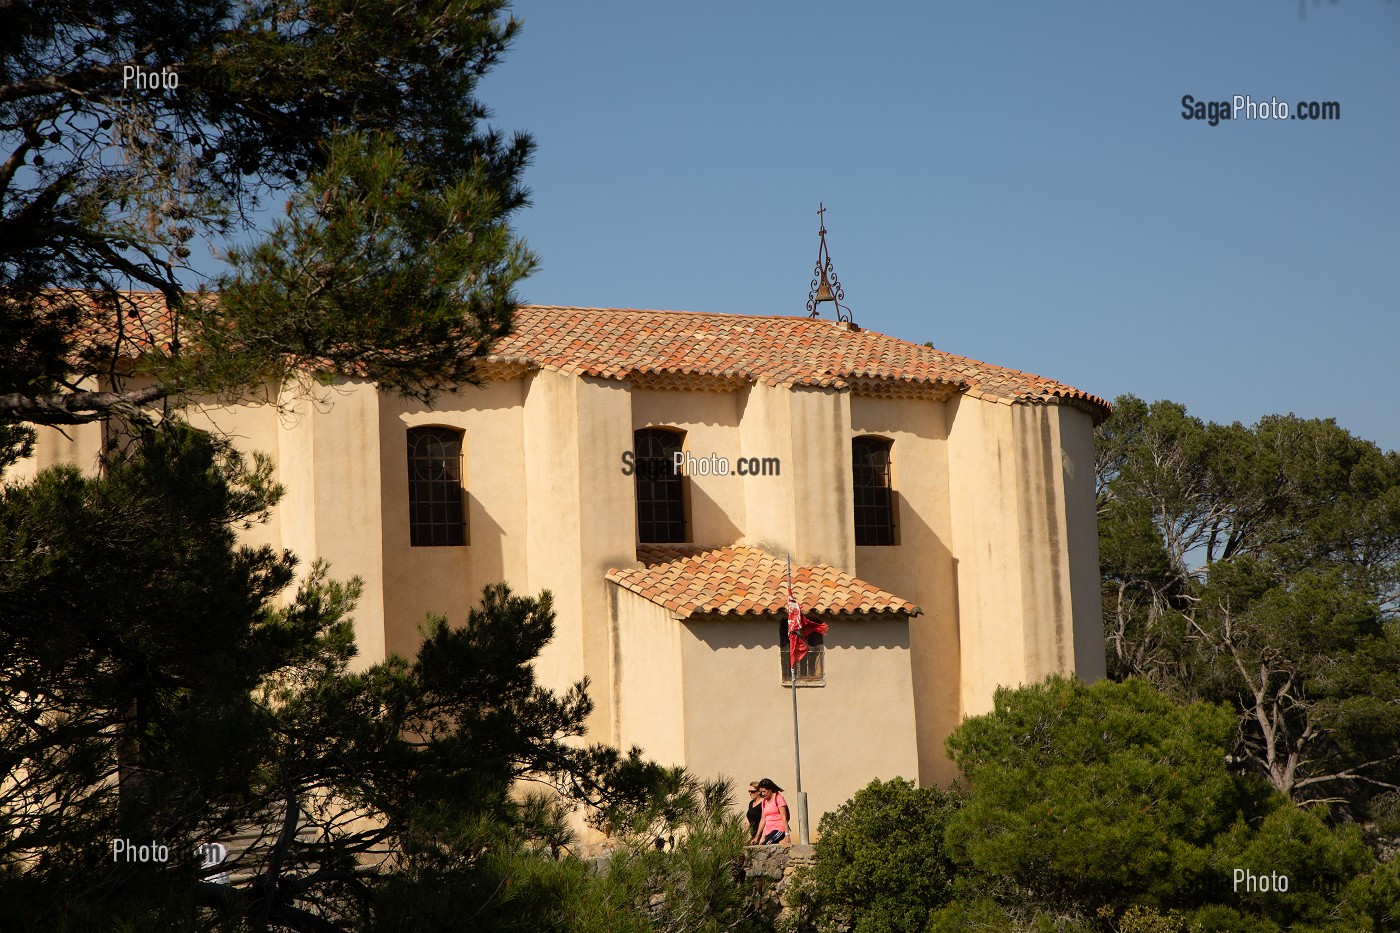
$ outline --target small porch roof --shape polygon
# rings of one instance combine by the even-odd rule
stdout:
[[[607,580],[673,612],[681,618],[718,615],[761,616],[784,612],[787,600],[785,558],[751,546],[706,547],[693,545],[640,545],[636,557],[644,566],[638,569],[609,569]],[[792,591],[805,613],[820,615],[918,615],[923,611],[915,604],[829,564],[792,566]]]

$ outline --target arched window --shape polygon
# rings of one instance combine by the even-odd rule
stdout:
[[[855,542],[859,546],[887,546],[895,544],[895,521],[891,475],[891,455],[892,441],[879,437],[863,436],[854,438],[852,442]]]
[[[678,543],[687,541],[684,478],[675,471],[673,455],[682,449],[683,434],[666,429],[641,429],[634,434],[636,500],[638,536],[640,543]]]
[[[410,537],[412,546],[458,546],[466,544],[462,481],[462,432],[444,427],[421,427],[409,429],[407,436],[410,518]]]

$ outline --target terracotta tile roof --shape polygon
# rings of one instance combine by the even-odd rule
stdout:
[[[700,614],[745,615],[757,616],[782,612],[786,605],[786,560],[755,547],[739,546],[712,548],[684,545],[641,545],[636,553],[643,569],[611,569],[607,579],[685,618]],[[793,591],[805,612],[816,614],[921,614],[916,605],[828,564],[792,567]]]
[[[509,378],[539,368],[612,379],[630,379],[640,385],[670,384],[690,378],[733,387],[753,380],[770,385],[803,385],[857,389],[862,392],[898,396],[922,389],[942,389],[1000,402],[1067,402],[1088,410],[1098,423],[1112,411],[1105,399],[1053,380],[822,319],[688,312],[522,305],[516,314],[513,333],[497,343],[482,371],[485,378]],[[121,293],[123,356],[134,356],[151,349],[165,350],[171,339],[173,322],[160,293],[125,292]],[[83,299],[90,345],[112,347],[118,316],[83,292],[55,290],[55,294]]]
[[[1087,408],[1101,421],[1111,410],[1106,400],[1053,380],[981,362],[874,332],[820,319],[625,309],[522,306],[515,317],[514,332],[495,346],[490,361],[506,367],[543,368],[616,380],[660,373],[761,381],[770,385],[806,385],[843,388],[874,383],[943,385],[973,396],[1011,402],[1069,401]]]
[[[153,291],[123,291],[107,294],[78,289],[49,289],[43,299],[55,310],[69,305],[75,309],[78,317],[79,350],[110,352],[120,343],[122,358],[134,358],[148,352],[167,352],[174,335],[174,321],[163,294]]]

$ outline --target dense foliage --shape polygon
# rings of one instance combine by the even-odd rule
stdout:
[[[625,899],[636,907],[648,930],[660,933],[757,933],[771,928],[759,907],[764,884],[742,881],[742,852],[749,839],[747,823],[734,806],[731,783],[722,779],[700,781],[681,768],[661,768],[630,757],[622,770],[636,769],[632,779],[649,789],[643,798],[601,808],[610,837],[621,842],[623,847],[612,857],[600,882],[602,892],[626,892]]]
[[[390,876],[380,888],[381,907],[368,931],[472,929],[526,933],[758,933],[769,928],[759,911],[755,888],[740,883],[740,855],[747,836],[742,818],[733,810],[730,786],[724,781],[699,782],[681,769],[662,768],[632,756],[618,772],[620,781],[641,781],[650,793],[611,804],[598,812],[612,832],[610,854],[591,862],[576,858],[552,858],[538,846],[502,846],[484,854],[472,871],[416,870]]]
[[[908,780],[897,778],[887,781],[874,780],[835,811],[822,817],[816,849],[817,861],[799,895],[796,911],[807,923],[823,929],[847,925],[855,933],[922,933],[932,913],[950,899],[956,870],[944,846],[944,830],[963,799],[957,788],[945,792],[935,787],[918,788]]]
[[[1146,933],[1379,931],[1400,929],[1400,865],[1378,863],[1354,826],[1331,828],[1312,812],[1294,807],[1258,776],[1233,772],[1226,759],[1234,724],[1230,710],[1205,703],[1178,705],[1141,680],[1091,685],[1054,676],[1041,685],[998,691],[992,713],[967,719],[947,743],[971,785],[967,792],[918,789],[905,781],[873,782],[823,822],[818,863],[795,889],[786,928],[797,931],[1061,931],[1065,933]],[[1287,891],[1250,889],[1243,871],[1261,877],[1287,876]]]
[[[1250,807],[1248,789],[1227,771],[1223,751],[1233,730],[1233,717],[1226,710],[1202,704],[1179,707],[1144,683],[1082,685],[1059,677],[1018,691],[998,690],[993,713],[968,719],[949,739],[948,748],[974,788],[966,805],[954,818],[947,837],[962,862],[979,873],[1011,882],[1030,899],[1050,905],[1155,902],[1211,884],[1207,857],[1210,844]]]
[[[531,663],[554,631],[550,597],[525,598],[491,586],[460,630],[432,620],[417,656],[352,670],[355,584],[337,585],[314,569],[284,602],[295,568],[291,555],[235,543],[235,530],[267,509],[277,494],[261,461],[249,466],[224,445],[171,421],[110,458],[100,479],[62,468],[0,493],[0,896],[20,929],[112,929],[123,919],[145,929],[194,929],[220,911],[258,928],[339,931],[375,916],[379,886],[392,878],[449,877],[489,901],[482,873],[507,853],[561,839],[559,822],[544,805],[521,807],[510,794],[519,781],[537,781],[568,799],[592,803],[635,799],[644,784],[627,778],[613,751],[579,741],[590,706],[582,684],[559,696],[536,685]],[[232,868],[252,878],[236,885],[210,883],[194,861],[197,839],[226,839],[262,830]],[[113,841],[167,845],[164,864],[114,858]]]
[[[1144,403],[1130,396],[1117,399],[1114,415],[1098,430],[1100,555],[1104,576],[1104,616],[1112,677],[1142,676],[1179,701],[1208,700],[1235,710],[1237,731],[1230,754],[1293,802],[1328,802],[1337,818],[1365,818],[1375,796],[1400,787],[1400,479],[1400,456],[1352,436],[1332,422],[1273,415],[1252,426],[1204,424],[1171,402]]]

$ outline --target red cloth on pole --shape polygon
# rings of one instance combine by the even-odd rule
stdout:
[[[815,633],[825,635],[828,630],[828,624],[815,621],[803,615],[789,583],[787,604],[788,630],[790,645],[790,666],[795,667],[808,653],[807,637]]]

